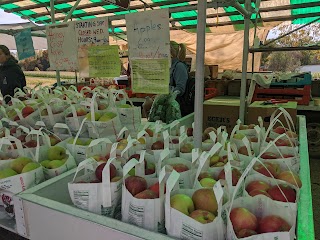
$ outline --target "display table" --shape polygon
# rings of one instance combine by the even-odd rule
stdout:
[[[117,220],[91,213],[81,209],[74,207],[69,196],[67,183],[71,181],[76,170],[74,169],[61,175],[46,181],[15,196],[15,207],[17,227],[17,232],[23,236],[33,240],[47,240],[66,239],[71,240],[104,239],[148,239],[156,240],[173,239],[168,236],[149,231]],[[298,240],[307,240],[314,239],[314,234],[311,190],[308,148],[306,133],[306,121],[304,116],[298,116],[299,137],[300,145],[300,157],[301,165],[300,176],[302,181],[302,185],[298,209],[297,230],[297,234]],[[6,221],[5,225],[2,218],[1,227],[16,231],[11,224],[13,220]]]

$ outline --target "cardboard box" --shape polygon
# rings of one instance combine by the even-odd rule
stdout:
[[[282,107],[286,109],[291,116],[296,127],[297,109],[297,102],[291,102],[279,104],[275,104],[263,105],[263,101],[256,101],[251,104],[248,108],[248,114],[246,119],[246,123],[248,124],[255,123],[253,124],[258,124],[258,117],[261,116],[264,121],[264,127],[268,127],[270,122],[270,118],[272,114],[277,108]],[[280,120],[284,125],[287,128],[287,124],[283,116],[282,117],[281,115]],[[276,124],[277,127],[281,124]]]
[[[204,129],[208,127],[213,127],[217,128],[221,126],[226,126],[229,134],[230,134],[236,123],[239,118],[239,112],[240,100],[238,99],[233,99],[227,98],[223,99],[219,98],[214,98],[208,100],[204,102],[203,109],[203,127]]]

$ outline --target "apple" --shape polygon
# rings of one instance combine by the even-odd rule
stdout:
[[[245,135],[241,133],[238,133],[234,134],[233,138],[238,140],[242,140],[245,136]]]
[[[151,147],[152,150],[160,150],[164,149],[164,142],[162,141],[157,141],[153,143]]]
[[[274,153],[270,152],[266,152],[262,154],[261,157],[263,159],[276,159],[279,157]]]
[[[211,189],[207,188],[203,188],[197,190],[193,193],[192,198],[195,208],[195,209],[199,210],[199,209],[208,211],[214,214],[218,213],[217,212],[218,206],[215,195],[212,188]]]
[[[254,129],[256,125],[254,124],[249,124],[248,127],[248,129]]]
[[[138,139],[139,143],[142,144],[146,144],[146,141],[144,137],[142,137]]]
[[[192,137],[193,135],[193,128],[187,128],[187,135],[188,137]]]
[[[90,112],[86,114],[86,118],[90,121],[98,121],[98,120],[101,116],[101,114],[97,112],[94,113],[94,119],[92,119],[92,117],[91,112]]]
[[[203,143],[208,143],[209,145],[209,143],[213,144],[214,143],[212,139],[205,139],[207,140],[203,141]]]
[[[148,128],[145,130],[147,134],[151,137],[153,137],[153,131],[150,129]]]
[[[95,180],[90,181],[90,183],[101,183],[101,181],[97,179],[93,179]]]
[[[194,148],[192,144],[190,143],[185,143],[184,145],[180,147],[180,152],[183,153],[191,153],[193,148]]]
[[[277,172],[276,165],[268,162],[265,162],[264,164],[265,166],[261,165],[263,164],[258,163],[254,165],[253,169],[261,174],[262,174],[268,177],[272,177],[272,175],[275,179],[279,173]]]
[[[283,158],[291,158],[295,156],[291,154],[283,154]]]
[[[28,148],[33,148],[37,147],[37,141],[35,140],[31,140],[29,141],[24,143],[23,145]]]
[[[205,129],[202,135],[202,141],[206,141],[205,140],[210,138],[210,137],[209,133],[213,131],[213,132],[217,133],[217,130],[216,129],[212,127],[209,127]]]
[[[239,180],[241,176],[241,174],[239,170],[235,168],[233,168],[232,171],[232,185],[235,186],[236,186],[236,185]],[[224,179],[225,181],[225,173],[224,169],[222,169],[218,176],[218,179]]]
[[[286,140],[282,139],[278,139],[275,143],[276,146],[288,146],[288,142]]]
[[[12,127],[10,130],[10,135],[14,136],[12,135],[16,134],[17,127],[16,129],[16,127]]]
[[[212,166],[217,163],[219,162],[220,156],[218,155],[214,155],[210,157],[210,161],[209,165]]]
[[[48,137],[50,138],[50,142],[51,146],[54,146],[58,143],[62,141],[56,137],[57,136],[51,135]]]
[[[25,106],[22,110],[21,112],[23,117],[25,118],[26,117],[32,113],[34,112],[34,111],[33,107],[29,106]]]
[[[111,181],[112,182],[117,182],[123,178],[120,176],[116,176],[112,178]]]
[[[264,195],[272,199],[270,195],[265,191],[263,190],[255,189],[251,191],[250,190],[249,195],[253,197],[257,195]]]
[[[112,112],[107,112],[105,113],[100,117],[98,121],[106,122],[111,120],[117,116],[118,115]]]
[[[290,231],[291,227],[285,220],[278,216],[272,215],[270,215],[263,218],[259,221],[258,229],[258,233],[262,233],[279,232],[286,232]]]
[[[200,180],[200,183],[202,187],[209,188],[213,188],[213,186],[214,186],[216,182],[217,181],[212,178],[204,178]]]
[[[184,172],[189,170],[188,166],[187,166],[184,164],[178,163],[180,164],[170,164],[175,171],[180,172]]]
[[[249,126],[247,125],[240,124],[239,129],[240,130],[245,130],[249,129]]]
[[[26,164],[22,170],[21,173],[25,173],[36,169],[42,166],[38,163],[34,162],[29,162],[31,163]]]
[[[128,191],[134,196],[139,193],[147,189],[147,183],[145,179],[139,176],[130,176],[125,179],[125,185]]]
[[[263,181],[255,180],[257,181],[253,181],[248,184],[246,188],[246,191],[249,193],[254,190],[258,190],[267,191],[270,189],[270,185],[267,183]]]
[[[171,208],[173,208],[182,213],[186,215],[188,215],[192,212],[194,211],[194,204],[191,198],[188,196],[184,194],[176,194],[172,196],[171,195],[170,202]]]
[[[302,183],[299,176],[291,171],[284,171],[279,174],[277,178],[280,180],[286,181],[287,182],[300,188],[302,187]]]
[[[0,179],[2,179],[17,175],[18,173],[12,169],[10,168],[7,168],[0,170]]]
[[[243,146],[239,148],[238,151],[239,154],[249,156],[248,149],[244,146]]]
[[[49,163],[52,161],[48,160],[45,160],[40,163],[43,167],[48,168],[49,168]]]
[[[47,109],[43,109],[41,112],[41,116],[48,116],[48,110]]]
[[[174,144],[179,144],[179,139],[175,138],[171,140],[171,143]]]
[[[48,165],[48,169],[55,169],[60,167],[64,165],[64,162],[61,160],[52,160],[48,163],[47,167]]]
[[[107,163],[104,163],[100,164],[97,168],[96,167],[95,174],[98,180],[99,179],[102,183],[102,173],[104,168],[106,164]],[[110,173],[110,180],[114,178],[117,174],[117,171],[114,165],[112,163],[109,165]]]
[[[27,157],[20,157],[18,158],[17,158],[10,163],[10,168],[16,172],[19,173],[21,173],[23,169],[27,164],[32,162],[32,159],[31,159]]]
[[[230,215],[230,219],[232,223],[234,230],[236,233],[244,229],[256,231],[256,230],[258,226],[258,221],[255,215],[251,213],[248,209],[240,207],[239,208],[235,208],[231,210]]]
[[[286,132],[286,135],[290,138],[296,138],[299,136],[294,132],[289,130],[289,131]]]
[[[203,224],[209,223],[214,221],[215,217],[215,215],[208,211],[204,210],[196,210],[194,211],[188,216],[199,222]]]
[[[294,203],[296,200],[296,194],[295,190],[290,187],[290,186],[282,184],[281,184],[278,186],[276,185],[272,187],[267,191],[273,200],[284,202],[290,202]],[[281,192],[280,190],[281,188]],[[282,193],[283,191],[283,195]]]
[[[66,156],[66,149],[60,146],[53,146],[48,149],[48,159],[51,160],[61,160],[65,158]]]
[[[105,110],[107,108],[107,104],[98,104],[98,110]]]
[[[22,142],[23,142],[27,141],[25,139],[27,135],[25,134],[23,134],[18,137],[16,138],[18,139]]]
[[[282,134],[286,132],[286,129],[284,127],[280,126],[276,127],[278,128],[273,129],[274,132],[280,134]]]
[[[101,162],[102,161],[106,162],[107,160],[105,156],[96,155],[91,157],[94,158],[97,162]]]
[[[257,232],[249,229],[243,229],[238,232],[236,234],[238,238],[243,238],[255,235],[257,234]]]
[[[258,138],[256,137],[252,137],[248,140],[250,140],[250,142],[254,142],[257,143],[258,142]]]
[[[145,175],[150,175],[155,173],[155,164],[151,162],[145,160]]]
[[[200,181],[204,178],[210,178],[214,179],[212,175],[208,172],[201,172],[198,177],[198,181]]]
[[[140,199],[153,199],[158,198],[157,194],[153,191],[149,189],[147,189],[135,195],[134,197]]]

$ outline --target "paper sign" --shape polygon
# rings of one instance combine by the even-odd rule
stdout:
[[[31,28],[23,30],[22,31],[14,35],[17,49],[19,60],[20,60],[31,57],[31,56],[35,56],[35,52],[31,35]]]
[[[122,8],[128,9],[129,5],[129,2],[131,1],[127,0],[105,0],[103,1],[109,2]]]
[[[169,59],[131,59],[132,77],[132,91],[136,93],[143,93],[164,94],[169,94]]]
[[[129,45],[129,52],[130,60],[134,58],[153,59],[161,59],[166,58],[170,59],[170,53],[169,14],[168,9],[163,9],[159,10],[155,10],[128,14],[126,16],[127,36]]]
[[[102,46],[92,46],[88,47],[89,65],[89,75],[92,77],[117,77],[120,75],[121,69],[121,64],[118,52],[118,47],[117,45],[107,46],[109,45],[104,45]]]
[[[50,68],[53,70],[66,70],[73,71],[78,69],[77,51],[78,52],[76,39],[75,34],[74,22],[70,22],[66,23],[51,25],[47,25],[46,30],[48,46],[48,53],[50,64]]]

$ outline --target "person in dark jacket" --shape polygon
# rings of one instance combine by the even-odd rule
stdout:
[[[3,98],[7,95],[14,96],[14,90],[17,88],[21,88],[22,90],[25,85],[26,87],[26,81],[25,76],[23,72],[18,64],[18,62],[11,54],[9,50],[6,46],[2,45],[0,45],[0,88]],[[11,100],[8,96],[4,99],[7,104]]]

